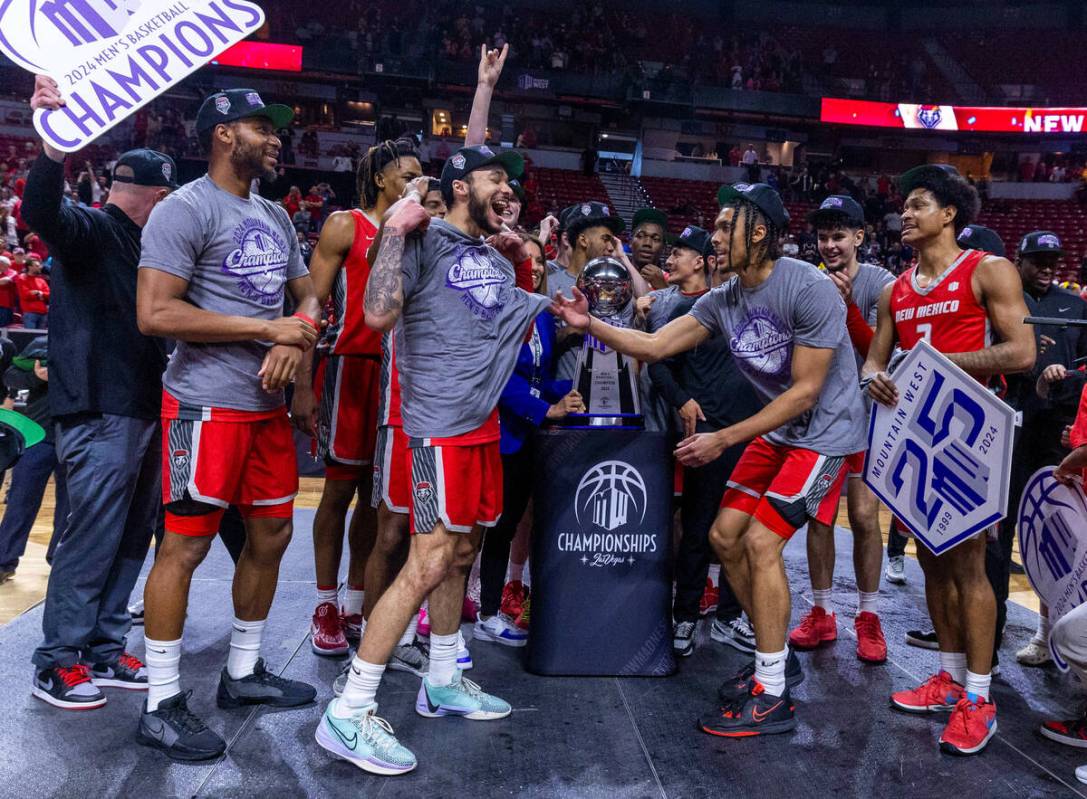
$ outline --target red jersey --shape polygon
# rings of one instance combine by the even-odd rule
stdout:
[[[366,326],[364,315],[364,295],[371,268],[365,255],[378,233],[378,229],[362,211],[357,209],[350,211],[356,224],[352,246],[335,280],[332,294],[334,321],[328,333],[332,346],[331,353],[338,355],[361,355],[380,357],[382,353],[380,332],[372,330]]]
[[[1081,446],[1087,445],[1087,386],[1085,386],[1080,398],[1077,415],[1073,424],[1069,435],[1072,448],[1075,449]],[[1087,469],[1083,470],[1084,485],[1087,487]]]
[[[401,393],[395,353],[395,335],[391,332],[385,334],[382,338],[383,357],[380,378],[380,390],[378,416],[378,426],[403,427],[401,412]]]
[[[915,279],[916,266],[909,269],[896,279],[890,298],[890,309],[900,347],[909,351],[922,338],[942,353],[961,353],[981,350],[989,344],[988,316],[985,308],[977,301],[972,286],[973,275],[978,265],[989,253],[977,250],[965,250],[946,270],[927,287],[923,289],[918,286]]]

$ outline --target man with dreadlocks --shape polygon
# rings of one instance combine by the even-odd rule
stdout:
[[[409,140],[385,141],[369,149],[359,163],[358,186],[361,208],[333,213],[326,222],[311,260],[310,271],[319,300],[323,303],[332,294],[333,318],[326,339],[330,353],[322,371],[319,402],[308,378],[310,363],[303,364],[291,407],[296,426],[317,438],[319,451],[326,463],[326,480],[312,527],[318,602],[312,619],[311,645],[315,654],[337,656],[348,652],[347,636],[361,636],[364,577],[376,530],[375,510],[370,506],[370,465],[375,451],[382,352],[381,334],[366,326],[362,300],[371,268],[366,252],[375,239],[382,216],[403,193],[407,184],[423,174],[414,143]],[[409,629],[393,654],[390,668],[418,673],[425,672],[426,655],[414,642],[414,629]],[[342,610],[338,603],[337,585],[346,515],[354,495],[360,495],[350,526],[348,579]]]
[[[597,323],[590,330],[604,344],[639,360],[656,361],[690,350],[716,335],[725,336],[738,366],[765,404],[754,416],[716,431],[691,435],[678,444],[675,455],[685,466],[700,467],[717,459],[729,447],[749,441],[729,480],[710,538],[735,594],[752,621],[756,639],[755,661],[720,688],[721,708],[698,721],[702,731],[730,738],[790,731],[796,724],[789,688],[804,679],[797,659],[786,648],[786,629],[790,613],[790,595],[781,552],[791,536],[811,518],[828,523],[834,518],[846,472],[846,457],[864,448],[864,406],[858,385],[856,363],[846,326],[846,308],[833,281],[804,262],[782,257],[780,241],[790,219],[777,192],[767,184],[738,184],[719,193],[723,208],[717,218],[713,240],[718,262],[724,260],[735,275],[700,298],[689,312],[651,334]],[[574,288],[574,299],[557,296],[551,310],[573,328],[588,331],[592,322],[584,296]]]

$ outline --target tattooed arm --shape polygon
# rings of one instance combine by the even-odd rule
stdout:
[[[406,236],[416,230],[424,230],[430,219],[429,213],[416,201],[406,203],[384,225],[381,243],[367,282],[364,300],[365,324],[372,329],[384,332],[392,330],[399,318],[403,304],[403,281],[401,267],[401,260],[404,252]]]

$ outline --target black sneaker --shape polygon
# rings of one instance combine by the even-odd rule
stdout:
[[[36,697],[55,707],[68,710],[88,710],[106,705],[107,699],[93,682],[90,671],[84,664],[76,664],[70,667],[56,666],[36,671],[31,693]]]
[[[905,633],[905,640],[908,645],[920,648],[934,650],[938,650],[939,647],[935,631],[910,630]]]
[[[312,703],[316,695],[316,688],[303,682],[284,679],[265,670],[263,658],[257,660],[252,674],[236,680],[230,677],[225,667],[222,671],[216,699],[218,707],[223,709],[238,708],[243,706],[260,704],[276,707],[296,707]]]
[[[695,646],[694,639],[695,623],[691,621],[679,621],[674,624],[673,645],[673,650],[676,655],[680,657],[688,657],[693,653]]]
[[[736,674],[734,678],[725,682],[719,687],[718,696],[722,703],[727,704],[734,702],[748,692],[755,673],[754,659]],[[803,682],[805,677],[799,661],[794,652],[791,648],[786,661],[786,668],[785,673],[787,689],[791,690]]]
[[[226,743],[220,736],[206,726],[202,720],[188,709],[187,700],[193,692],[185,691],[161,701],[155,711],[148,712],[145,700],[137,732],[137,742],[142,745],[162,750],[171,759],[183,761],[198,761],[218,757],[225,751]]]
[[[116,662],[110,663],[97,663],[91,665],[90,670],[93,683],[100,687],[111,687],[144,691],[148,689],[148,680],[145,666],[138,658],[124,651]]]
[[[748,682],[748,694],[725,705],[715,712],[699,719],[698,726],[704,733],[726,737],[744,737],[767,734],[778,734],[791,731],[796,727],[795,710],[787,688],[781,697],[767,694],[760,683],[753,679]]]

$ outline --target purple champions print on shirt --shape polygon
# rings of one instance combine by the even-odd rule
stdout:
[[[787,383],[791,375],[792,331],[771,309],[763,307],[752,307],[730,341],[730,348],[740,367],[746,371],[759,374],[783,384]]]
[[[446,286],[461,292],[461,300],[474,316],[488,322],[499,314],[504,306],[504,292],[508,277],[489,257],[486,248],[479,246],[466,246],[460,245],[446,276]]]
[[[222,272],[238,277],[238,287],[245,296],[267,306],[276,306],[282,302],[288,256],[288,247],[278,231],[273,230],[264,220],[246,218],[234,229],[234,240],[237,247],[228,254],[222,265]]]

